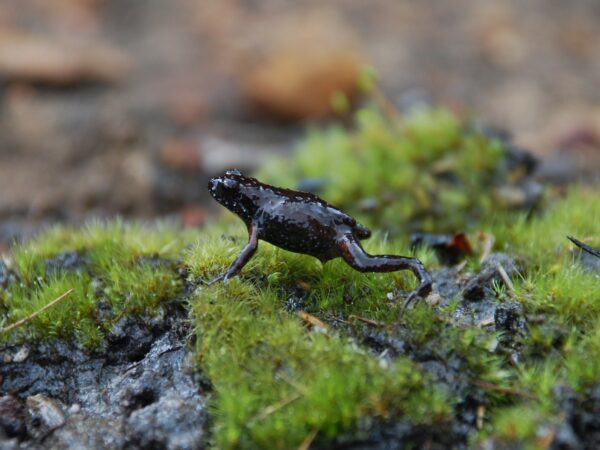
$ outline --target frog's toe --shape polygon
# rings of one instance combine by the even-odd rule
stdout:
[[[432,289],[432,283],[428,281],[420,284],[414,291],[409,294],[405,301],[403,305],[400,313],[400,317],[402,317],[408,307],[415,299],[419,297],[423,299],[427,297],[431,293]]]
[[[199,281],[203,284],[207,286],[209,286],[217,282],[225,279],[226,275],[225,273],[224,273],[209,281],[205,281],[201,279]]]

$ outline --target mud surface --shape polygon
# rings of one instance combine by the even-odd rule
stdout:
[[[107,348],[101,353],[89,354],[64,341],[56,341],[25,346],[2,348],[0,352],[3,363],[0,367],[0,444],[2,449],[24,448],[75,449],[80,448],[133,449],[184,449],[203,448],[207,434],[206,394],[201,387],[190,361],[188,334],[185,313],[179,305],[171,305],[155,317],[122,318],[108,338]]]

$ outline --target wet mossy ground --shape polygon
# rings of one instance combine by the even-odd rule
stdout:
[[[411,273],[360,274],[338,260],[323,265],[309,256],[292,254],[263,243],[242,274],[227,285],[202,283],[225,270],[248,239],[242,222],[229,216],[198,231],[181,231],[172,226],[152,227],[120,223],[93,223],[83,229],[54,228],[14,250],[14,255],[0,264],[0,323],[4,327],[28,316],[69,289],[75,289],[67,298],[12,332],[0,334],[4,346],[58,339],[73,342],[93,356],[107,350],[115,327],[127,316],[159,317],[174,303],[188,310],[191,335],[188,343],[195,365],[210,387],[210,440],[214,448],[382,448],[593,448],[600,440],[600,362],[600,273],[595,265],[565,238],[570,234],[599,247],[600,197],[593,189],[573,188],[565,196],[549,199],[544,210],[534,211],[526,196],[504,209],[490,199],[503,190],[519,193],[529,174],[524,166],[510,164],[508,142],[467,127],[447,111],[423,111],[398,125],[370,110],[359,114],[359,132],[340,130],[308,139],[315,150],[301,150],[297,157],[300,174],[276,172],[288,187],[309,177],[319,178],[325,162],[314,157],[319,147],[332,163],[340,161],[338,177],[322,184],[324,199],[343,205],[384,232],[391,221],[396,224],[390,235],[378,232],[364,244],[369,253],[410,254],[408,236],[403,227],[434,231],[466,231],[475,251],[456,267],[442,267],[431,250],[420,249],[417,255],[434,275],[435,293],[399,316],[403,296],[415,286]],[[376,209],[353,209],[354,202],[371,195],[390,204]],[[495,238],[493,252],[481,263],[485,247],[481,232]],[[433,175],[426,170],[441,162],[456,169]],[[354,166],[352,150],[365,152],[361,170]],[[412,181],[406,186],[401,174],[408,171]]]

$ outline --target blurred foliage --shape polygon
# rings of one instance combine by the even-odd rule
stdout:
[[[0,323],[6,325],[27,317],[70,289],[75,290],[57,305],[40,314],[25,326],[17,328],[10,334],[0,334],[0,340],[26,341],[56,337],[74,339],[85,348],[94,349],[102,345],[104,336],[120,318],[128,314],[152,314],[165,302],[173,300],[181,290],[183,285],[171,258],[178,254],[194,235],[165,225],[151,228],[136,224],[126,224],[120,221],[110,223],[92,222],[82,229],[63,227],[52,228],[31,241],[15,248],[13,259],[14,270],[19,280],[11,284],[8,289],[0,290]]]
[[[357,111],[354,116],[355,127],[349,130],[338,124],[324,130],[312,129],[291,158],[275,160],[258,173],[259,178],[277,186],[300,187],[308,180],[318,187],[316,192],[330,203],[357,217],[366,225],[380,227],[393,234],[419,230],[424,231],[449,232],[471,230],[480,219],[500,209],[512,209],[516,206],[528,206],[505,200],[506,185],[517,186],[524,176],[522,168],[513,166],[507,143],[463,122],[449,110],[434,108],[420,108],[403,117],[383,113],[376,107],[367,107]]]

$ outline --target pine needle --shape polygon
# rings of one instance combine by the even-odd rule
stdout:
[[[65,298],[75,290],[72,288],[67,291],[41,308],[30,315],[11,324],[1,329],[0,328],[0,333],[6,333],[10,332],[19,327],[29,322],[43,312],[47,310],[55,305]]]

